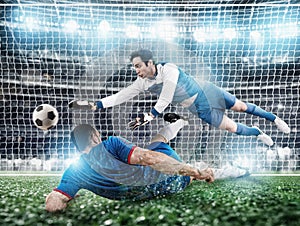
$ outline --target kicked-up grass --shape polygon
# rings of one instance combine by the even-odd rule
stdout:
[[[54,214],[48,213],[44,210],[45,197],[59,183],[60,177],[54,176],[0,176],[0,225],[28,225],[32,226],[45,225],[62,225],[66,226],[95,225],[144,225],[171,226],[175,225],[190,226],[212,225],[221,226],[300,226],[300,176],[250,177],[232,180],[225,180],[217,181],[212,184],[197,181],[192,183],[186,190],[178,194],[141,202],[119,201],[112,201],[98,196],[85,190],[79,192],[80,196],[69,203],[69,207],[63,212]]]

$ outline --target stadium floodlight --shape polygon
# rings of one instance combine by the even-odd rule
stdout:
[[[211,28],[208,34],[209,39],[212,40],[216,40],[220,38],[220,30],[216,28]]]
[[[64,31],[71,33],[76,32],[79,27],[78,23],[74,20],[71,20],[67,21],[64,25],[63,23]]]
[[[298,35],[298,27],[296,23],[292,23],[290,24],[284,24],[276,26],[275,33],[275,38],[281,38],[290,37],[294,37]]]
[[[134,25],[128,25],[125,29],[126,36],[129,38],[139,38],[140,36],[140,30],[138,26]]]
[[[198,29],[194,31],[193,35],[194,39],[198,42],[204,42],[206,41],[206,37],[207,35],[204,29]]]
[[[262,35],[261,34],[259,31],[254,30],[250,32],[250,38],[254,41],[256,42],[261,40]]]
[[[80,156],[76,154],[75,153],[74,157],[66,159],[65,161],[64,159],[64,163],[65,167],[68,167],[72,164],[76,164],[78,159],[79,159]]]
[[[24,21],[25,23],[26,28],[30,30],[30,31],[37,28],[38,24],[37,26],[36,19],[32,17],[26,17]]]
[[[110,23],[108,21],[104,20],[102,20],[99,24],[98,28],[99,34],[104,36],[107,35],[107,34],[111,29]]]
[[[159,38],[169,41],[171,41],[178,36],[178,33],[175,24],[175,22],[171,20],[164,20],[157,22],[153,30],[155,32],[155,36],[159,35]]]
[[[225,39],[227,39],[231,40],[236,38],[237,36],[237,31],[233,28],[226,28],[225,30],[224,28],[224,32],[223,34]]]

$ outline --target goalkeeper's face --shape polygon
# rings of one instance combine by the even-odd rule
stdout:
[[[148,62],[143,62],[141,58],[139,57],[137,57],[132,60],[132,63],[135,69],[138,76],[144,79],[147,78],[153,78],[155,73],[155,65],[154,65],[152,60],[146,61]]]

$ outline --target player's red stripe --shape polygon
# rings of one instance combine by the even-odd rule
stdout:
[[[133,146],[130,151],[128,155],[128,161],[129,165],[130,163],[131,156],[133,152],[136,147],[137,146]]]
[[[55,191],[60,193],[64,195],[70,199],[72,199],[72,197],[66,193],[62,191],[55,188],[56,189],[52,189]]]

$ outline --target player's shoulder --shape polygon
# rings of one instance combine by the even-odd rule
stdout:
[[[105,144],[120,143],[131,144],[131,142],[124,138],[120,136],[110,136],[104,141],[102,142]]]
[[[155,65],[157,65],[157,67],[176,67],[177,69],[177,65],[175,63],[169,62],[159,62]]]
[[[178,66],[176,64],[168,62],[161,62],[157,64],[156,63],[157,70],[162,72],[172,70],[178,70]]]

